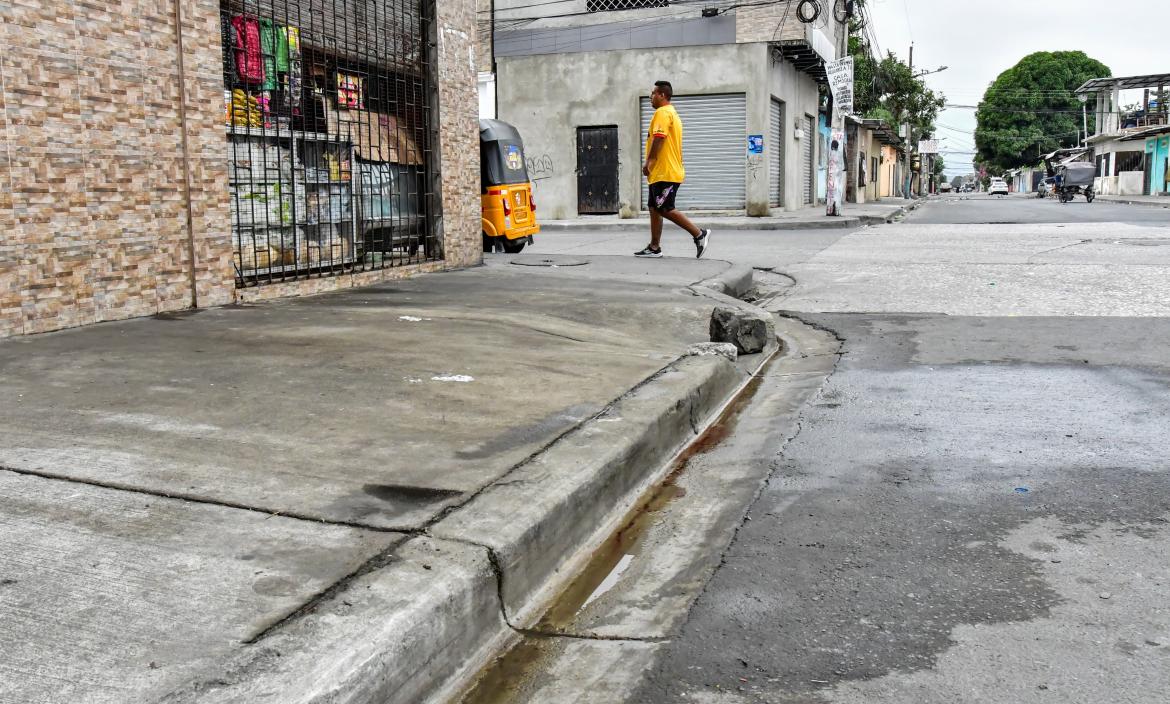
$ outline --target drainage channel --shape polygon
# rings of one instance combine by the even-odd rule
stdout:
[[[551,653],[555,641],[573,638],[593,639],[597,637],[572,634],[575,621],[584,609],[619,583],[622,575],[640,554],[647,533],[670,504],[686,495],[686,490],[676,484],[693,458],[711,451],[725,441],[735,430],[742,414],[754,398],[766,373],[776,361],[786,355],[781,349],[759,368],[737,396],[711,425],[676,457],[666,478],[647,493],[627,515],[620,528],[595,551],[586,566],[564,590],[532,629],[524,630],[520,642],[486,668],[459,701],[463,704],[504,704],[512,702],[528,678]],[[611,640],[634,640],[615,638]]]

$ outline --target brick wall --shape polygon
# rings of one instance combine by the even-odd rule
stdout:
[[[796,16],[798,0],[778,0],[777,2],[753,7],[741,7],[736,9],[736,43],[764,42],[792,40],[804,40],[806,36],[806,25],[801,23]],[[821,30],[830,40],[834,40],[841,27],[831,16],[833,2],[822,2],[822,14],[813,26]]]
[[[0,4],[0,224],[0,335],[37,332],[188,307],[192,301],[190,253],[193,235],[197,261],[194,274],[201,305],[230,302],[233,285],[228,232],[222,131],[213,108],[220,103],[218,2],[182,0],[187,40],[183,57],[189,73],[190,200],[187,195],[179,113],[178,55],[172,3],[135,0],[80,4],[58,0]],[[188,230],[188,202],[194,227]]]
[[[440,1],[437,8],[439,117],[440,123],[440,158],[445,258],[452,267],[463,267],[482,262],[478,109],[476,50],[477,46],[476,5],[474,0]]]
[[[187,150],[184,154],[180,104],[179,53],[174,0],[112,0],[100,3],[41,0],[0,5],[0,338],[198,306],[222,305],[236,299],[228,202],[226,146],[222,119],[223,89],[218,0],[177,0],[181,8]],[[439,0],[440,154],[443,186],[444,240],[448,266],[466,266],[480,262],[478,214],[479,176],[474,64],[475,0]],[[345,276],[282,285],[270,295],[288,295],[375,282],[378,276],[362,275],[359,280]],[[385,271],[385,278],[399,277],[410,270]]]

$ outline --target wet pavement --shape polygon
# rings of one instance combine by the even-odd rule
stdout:
[[[1166,420],[1170,415],[1170,356],[1132,358],[1127,350],[1163,346],[1170,338],[1170,320],[1026,319],[826,315],[809,318],[846,339],[843,358],[821,393],[802,413],[800,434],[793,440],[682,630],[659,657],[649,680],[631,701],[778,702],[1161,702],[1170,685],[1170,572],[1164,559],[1170,540]]]

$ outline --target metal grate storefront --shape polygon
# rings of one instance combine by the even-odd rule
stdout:
[[[220,5],[224,80],[224,119],[228,145],[230,201],[237,285],[241,287],[394,267],[443,258],[437,227],[436,149],[434,96],[428,40],[434,5],[429,0],[223,0]]]

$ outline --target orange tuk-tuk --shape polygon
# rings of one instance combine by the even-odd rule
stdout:
[[[525,245],[533,243],[533,236],[541,231],[536,219],[536,209],[531,184],[528,177],[522,141],[516,127],[498,120],[480,119],[481,170],[481,197],[483,248],[485,252],[501,250],[508,253],[519,253]]]

